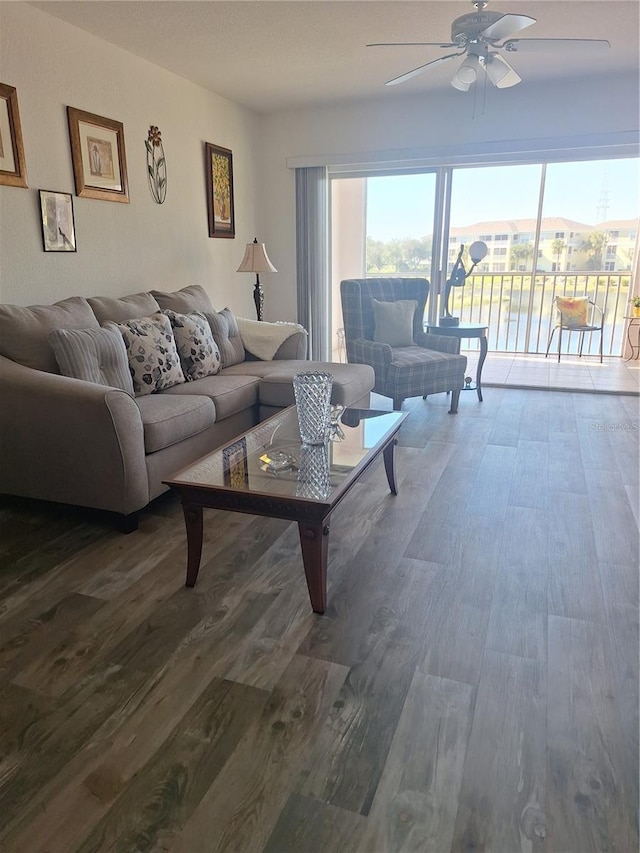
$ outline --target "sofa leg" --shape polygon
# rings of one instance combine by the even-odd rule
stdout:
[[[452,390],[451,399],[451,406],[449,410],[449,414],[454,414],[458,412],[458,406],[460,394],[460,389]]]
[[[402,407],[403,398],[393,398],[393,410],[396,411],[401,411]]]
[[[117,517],[116,524],[118,531],[124,534],[132,533],[138,529],[139,517],[139,513],[135,512],[130,514],[118,514]]]

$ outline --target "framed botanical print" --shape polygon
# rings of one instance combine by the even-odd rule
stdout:
[[[235,217],[233,187],[233,163],[231,150],[205,142],[209,237],[218,237],[235,238]]]
[[[44,252],[73,252],[77,251],[73,210],[72,194],[68,193],[39,190],[43,244]]]
[[[79,197],[129,203],[127,170],[123,123],[67,106],[67,111],[76,193]]]
[[[17,93],[15,87],[0,83],[0,184],[25,188],[27,187],[26,166],[24,150],[19,113]]]

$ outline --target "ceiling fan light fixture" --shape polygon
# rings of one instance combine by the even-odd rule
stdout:
[[[503,79],[509,72],[509,67],[504,62],[500,61],[500,57],[494,54],[490,54],[485,61],[485,70],[487,75],[494,86],[498,86]]]
[[[468,91],[472,83],[476,81],[479,67],[479,57],[475,54],[469,54],[462,63],[451,81],[451,85],[455,88],[461,91]]]

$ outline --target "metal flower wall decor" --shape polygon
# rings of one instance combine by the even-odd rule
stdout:
[[[150,126],[147,139],[145,143],[147,154],[147,169],[149,185],[151,193],[156,203],[161,204],[165,202],[167,189],[167,182],[166,161],[161,137],[161,133],[157,126]]]

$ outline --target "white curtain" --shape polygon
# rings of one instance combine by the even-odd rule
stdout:
[[[316,360],[330,360],[330,326],[328,268],[329,233],[328,214],[328,190],[329,184],[327,167],[300,167],[295,170],[296,204],[296,257],[297,279],[297,305],[298,321],[309,331],[309,356]]]

